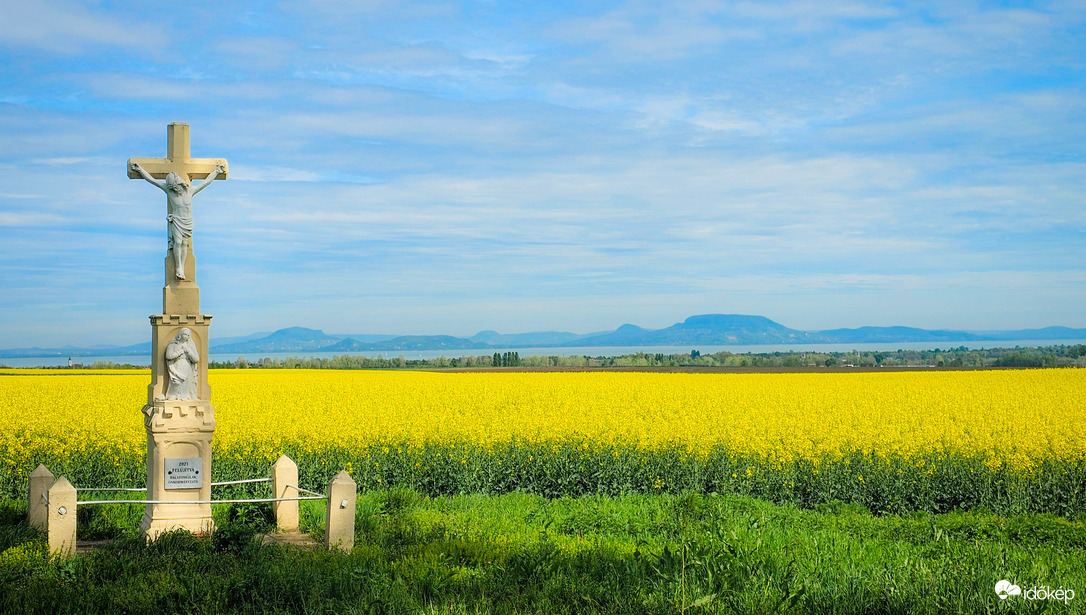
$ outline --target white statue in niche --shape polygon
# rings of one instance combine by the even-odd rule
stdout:
[[[155,179],[137,163],[133,162],[130,167],[146,180],[164,191],[168,198],[168,247],[173,250],[173,257],[175,269],[175,277],[180,280],[185,280],[185,263],[193,230],[192,207],[192,197],[211,184],[218,176],[226,172],[225,165],[218,164],[215,171],[196,187],[192,187],[176,172],[170,172],[164,180]]]
[[[199,354],[195,343],[192,339],[192,331],[188,328],[182,328],[175,337],[173,341],[168,344],[165,354],[169,379],[165,398],[173,400],[187,400],[198,399],[197,386],[197,380],[199,361]]]

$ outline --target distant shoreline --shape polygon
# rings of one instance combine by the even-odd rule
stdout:
[[[294,327],[240,337],[221,337],[210,340],[205,350],[210,361],[219,362],[258,358],[360,356],[374,358],[399,356],[409,361],[455,356],[483,356],[510,351],[526,356],[615,356],[640,352],[674,354],[696,351],[703,353],[827,352],[921,350],[944,348],[984,349],[1047,346],[1070,343],[1076,345],[1086,342],[1086,330],[1057,326],[1029,329],[989,331],[931,330],[900,326],[879,326],[813,331],[794,330],[762,316],[735,314],[703,314],[690,317],[665,329],[649,330],[627,323],[610,332],[579,334],[555,331],[511,334],[483,331],[466,338],[447,335],[404,335],[398,336],[325,334],[322,330]],[[85,363],[99,361],[124,363],[150,356],[150,342],[124,346],[42,348],[38,347],[0,349],[0,363],[17,366],[66,364],[69,358]]]
[[[682,347],[612,347],[565,349],[533,348],[510,350],[428,351],[398,354],[373,352],[263,353],[247,357],[236,354],[210,354],[209,365],[212,369],[239,367],[260,368],[345,369],[403,369],[445,371],[598,371],[750,372],[905,371],[924,369],[982,369],[1048,367],[1086,367],[1086,340],[1016,340],[1003,343],[943,346],[928,342],[877,344],[811,344],[800,348],[772,345],[720,346],[689,349]],[[70,367],[84,369],[149,368],[148,356],[111,356],[72,357]],[[0,368],[68,370],[68,359],[59,357],[0,358]]]

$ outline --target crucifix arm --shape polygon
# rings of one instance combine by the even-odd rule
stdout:
[[[192,194],[196,194],[211,184],[220,174],[225,172],[225,165],[219,164],[213,172],[198,186],[194,188]]]
[[[166,186],[165,181],[157,180],[150,175],[137,163],[131,163],[131,168],[137,172],[143,178],[147,181],[155,185],[164,191],[166,191]]]

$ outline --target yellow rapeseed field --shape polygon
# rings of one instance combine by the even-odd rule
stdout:
[[[782,464],[801,458],[818,462],[854,452],[903,458],[944,453],[982,459],[989,465],[1028,470],[1042,460],[1077,461],[1086,457],[1086,371],[1072,369],[947,372],[728,374],[583,372],[573,373],[444,373],[403,371],[270,370],[211,370],[209,379],[217,415],[216,449],[236,455],[260,452],[263,456],[288,441],[314,453],[326,446],[363,446],[376,442],[400,444],[464,443],[486,448],[516,439],[529,442],[575,440],[650,449],[677,448],[696,453],[716,447]],[[74,455],[86,447],[107,444],[119,455],[141,455],[145,440],[142,409],[150,376],[147,371],[0,370],[0,466],[21,475],[34,458]]]

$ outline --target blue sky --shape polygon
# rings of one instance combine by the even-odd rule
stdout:
[[[160,311],[166,241],[164,195],[125,174],[127,158],[164,156],[167,122],[189,122],[193,156],[228,158],[231,176],[195,197],[195,250],[202,305],[219,337],[304,325],[334,333],[472,334],[480,330],[590,332],[629,323],[659,329],[699,312],[760,314],[801,330],[876,325],[985,329],[1086,325],[1086,1],[976,3],[811,1],[761,2],[396,2],[367,1],[134,3],[37,1],[0,4],[0,347],[138,343],[149,336],[147,316]]]

